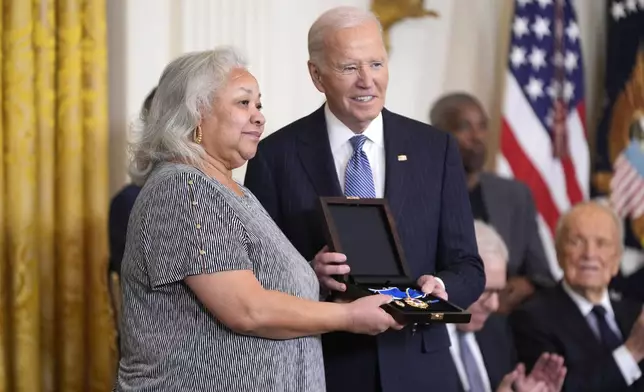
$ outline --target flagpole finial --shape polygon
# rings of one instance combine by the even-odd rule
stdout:
[[[383,32],[383,38],[388,53],[390,49],[389,31],[393,25],[407,18],[416,18],[431,17],[436,18],[440,16],[436,11],[424,9],[423,4],[423,0],[371,0],[371,10],[378,18],[382,26]]]

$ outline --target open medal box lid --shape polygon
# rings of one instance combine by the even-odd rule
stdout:
[[[338,197],[320,197],[320,204],[325,224],[325,234],[329,250],[345,254],[351,270],[349,275],[334,277],[339,281],[347,284],[347,291],[338,295],[352,300],[377,293],[371,290],[381,290],[394,287],[400,289],[403,293],[414,292],[421,294],[408,268],[393,218],[390,212],[386,199],[378,198],[365,199]],[[429,323],[469,323],[471,315],[458,306],[432,295],[428,294],[422,297],[407,296],[382,306],[388,312],[398,321],[405,324],[414,323],[424,324]],[[388,290],[382,294],[391,294]]]

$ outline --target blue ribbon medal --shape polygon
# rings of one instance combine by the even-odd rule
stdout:
[[[435,303],[440,301],[438,299],[425,301],[420,298],[425,298],[427,294],[412,288],[407,288],[404,292],[396,287],[386,287],[381,289],[369,289],[370,291],[381,294],[392,296],[395,304],[401,307],[405,307],[405,304],[414,307],[422,309],[428,308],[430,303]]]

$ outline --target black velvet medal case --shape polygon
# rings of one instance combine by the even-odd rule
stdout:
[[[406,262],[395,224],[386,200],[381,198],[366,199],[338,197],[320,197],[320,204],[325,230],[326,240],[330,251],[342,253],[347,256],[347,263],[351,269],[350,274],[334,278],[348,286],[346,292],[335,294],[341,298],[352,300],[368,295],[377,294],[376,290],[392,289],[405,295],[382,307],[402,324],[455,323],[469,323],[471,315],[459,307],[449,302],[429,294],[422,297],[413,293],[422,294],[410,272]],[[384,290],[383,294],[391,294],[392,290]]]

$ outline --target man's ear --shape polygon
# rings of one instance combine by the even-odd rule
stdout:
[[[325,89],[322,80],[322,76],[319,67],[310,61],[307,62],[307,63],[310,75],[311,78],[315,86],[321,93],[325,93]]]

